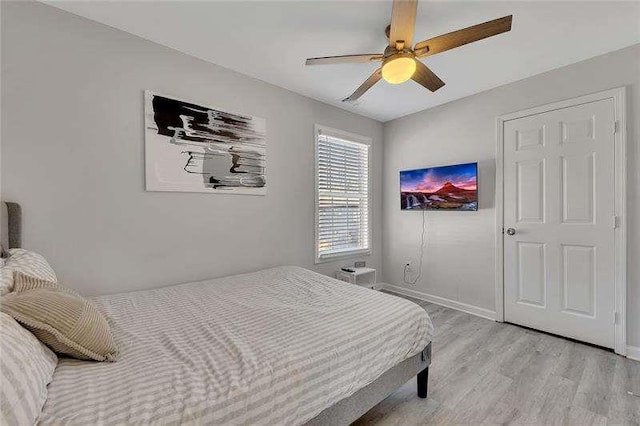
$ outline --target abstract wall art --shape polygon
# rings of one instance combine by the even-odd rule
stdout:
[[[266,195],[266,119],[228,112],[145,91],[145,147],[146,191],[171,191],[261,195]]]

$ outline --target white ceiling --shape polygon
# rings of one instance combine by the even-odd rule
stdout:
[[[48,4],[128,32],[205,60],[327,103],[382,121],[386,121],[640,42],[640,2],[548,2],[420,1],[414,41],[420,40],[510,14],[514,15],[512,31],[423,60],[447,85],[433,94],[412,81],[397,86],[381,82],[364,95],[356,106],[340,103],[376,69],[376,63],[304,67],[306,57],[382,52],[386,43],[384,28],[390,21],[391,1],[306,1],[126,1],[53,1]]]

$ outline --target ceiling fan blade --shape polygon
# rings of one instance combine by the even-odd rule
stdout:
[[[416,70],[412,77],[412,79],[426,88],[433,92],[434,92],[446,84],[436,75],[424,64],[420,61],[416,60],[417,65]]]
[[[429,56],[489,37],[510,31],[512,22],[512,15],[510,15],[493,20],[432,38],[416,44],[414,50],[417,57],[424,57]]]
[[[414,33],[417,10],[417,0],[394,0],[392,8],[392,15],[389,36],[389,46],[396,49],[398,43],[402,43],[402,48],[406,47],[410,49]]]
[[[358,55],[351,55],[333,56],[327,57],[307,58],[305,65],[321,65],[330,64],[353,63],[365,63],[383,59],[383,54],[362,54]]]
[[[342,100],[344,102],[353,102],[360,98],[360,97],[374,85],[382,78],[381,69],[382,68],[378,68],[373,74],[367,78],[364,83],[360,86],[348,97]]]

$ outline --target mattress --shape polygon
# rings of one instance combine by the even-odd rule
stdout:
[[[352,285],[297,267],[279,267],[252,273],[146,291],[98,297],[93,299],[109,318],[120,350],[118,361],[111,364],[61,358],[48,389],[48,397],[39,420],[39,424],[130,424],[134,423],[191,424],[301,424],[375,380],[385,371],[419,352],[430,341],[433,328],[427,313],[416,304],[401,298]]]

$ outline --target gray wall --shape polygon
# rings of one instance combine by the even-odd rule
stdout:
[[[386,123],[383,176],[383,269],[385,282],[494,311],[495,213],[496,116],[620,86],[627,86],[628,174],[628,340],[629,345],[640,346],[640,230],[640,150],[638,146],[640,127],[640,44],[523,80]],[[427,240],[423,276],[414,286],[403,284],[403,266],[406,261],[417,262],[422,218],[419,212],[400,211],[398,170],[475,161],[479,162],[479,209],[478,213],[460,212],[427,212]]]
[[[129,34],[38,3],[2,3],[2,199],[18,201],[24,207],[24,246],[43,254],[54,267],[62,281],[86,294],[104,294],[141,289],[243,272],[276,265],[296,264],[330,274],[345,261],[314,266],[314,150],[313,125],[317,123],[373,138],[373,255],[365,259],[374,267],[380,268],[381,238],[381,203],[382,124],[344,111],[180,53]],[[144,192],[143,89],[149,89],[229,110],[266,118],[268,135],[267,168],[268,196],[251,196]]]

